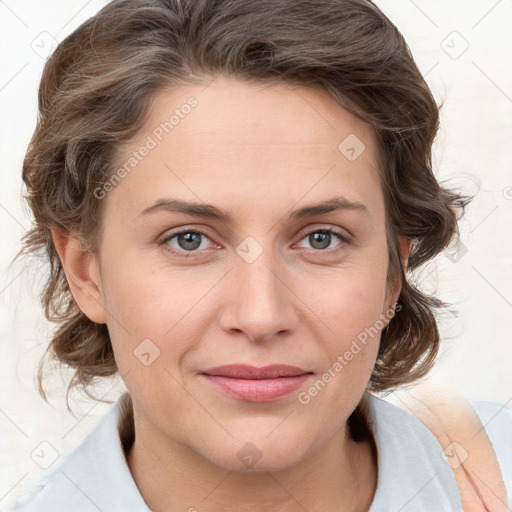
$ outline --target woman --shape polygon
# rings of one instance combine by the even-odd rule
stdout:
[[[120,374],[128,390],[77,449],[41,481],[40,489],[14,510],[193,511],[241,510],[462,511],[463,500],[444,445],[415,416],[375,397],[371,392],[391,390],[425,376],[434,363],[440,340],[434,311],[447,305],[415,288],[405,275],[440,253],[457,234],[457,215],[472,199],[439,186],[431,170],[431,148],[439,123],[437,106],[398,29],[368,0],[144,0],[114,0],[61,43],[45,66],[39,93],[40,118],[24,162],[23,177],[36,224],[24,239],[23,253],[47,250],[51,270],[42,299],[48,318],[59,323],[48,352],[77,371],[71,385],[87,386],[94,378]],[[497,446],[497,432],[512,426],[512,413],[506,410],[486,433]],[[511,462],[501,445],[495,449],[501,465]]]

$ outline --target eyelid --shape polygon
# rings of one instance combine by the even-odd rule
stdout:
[[[349,234],[337,227],[331,225],[325,226],[308,227],[305,230],[301,230],[297,235],[299,239],[294,245],[295,246],[299,244],[308,236],[317,232],[326,232],[334,234],[339,239],[339,243],[334,247],[327,249],[301,248],[310,254],[321,255],[325,257],[331,257],[338,254],[338,252],[349,247],[354,245],[352,238]]]
[[[298,231],[298,233],[294,236],[300,236],[302,240],[302,238],[307,235],[317,231],[325,231],[332,232],[343,239],[347,243],[352,241],[352,235],[345,229],[335,226],[328,224],[317,224],[319,225],[309,226]]]
[[[219,245],[212,238],[209,233],[207,229],[203,227],[197,228],[185,226],[181,228],[175,228],[178,230],[169,232],[158,239],[157,244],[160,246],[168,245],[167,244],[170,240],[181,234],[186,233],[196,233],[201,235],[206,238],[214,245]],[[175,254],[177,253],[182,255],[186,255],[187,251],[183,251],[179,251],[175,249],[170,250],[166,249],[168,253],[169,252]],[[193,254],[209,252],[212,249],[204,249],[200,251],[188,251],[188,252],[192,255]]]
[[[348,231],[341,228],[330,225],[321,225],[308,226],[298,231],[294,237],[299,237],[299,239],[294,245],[301,242],[303,238],[315,232],[325,231],[333,233],[340,238],[340,246],[344,244],[353,244],[353,237]],[[201,235],[207,238],[213,245],[219,245],[211,237],[206,227],[197,228],[188,226],[184,226],[168,233],[159,239],[158,245],[164,246],[172,239],[180,234],[193,232]],[[204,249],[200,251],[187,251],[172,249],[165,249],[167,252],[185,257],[191,257],[196,254],[207,253],[211,252],[211,249]],[[309,251],[328,254],[338,249],[338,245],[336,248],[321,250],[309,249]]]

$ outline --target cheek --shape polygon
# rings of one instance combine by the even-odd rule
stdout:
[[[313,295],[309,294],[310,300],[314,301],[319,318],[327,328],[328,335],[324,342],[325,350],[328,356],[331,373],[344,376],[337,382],[344,382],[344,386],[353,384],[359,388],[370,375],[376,360],[379,345],[381,332],[385,325],[383,311],[385,295],[385,270],[369,272],[360,268],[351,272],[347,272],[337,281],[333,281],[328,290],[318,291]],[[331,368],[336,361],[336,368]]]
[[[200,280],[194,280],[178,270],[147,268],[127,260],[118,262],[108,273],[108,279],[104,287],[106,302],[109,331],[118,367],[122,374],[128,370],[133,371],[132,378],[145,371],[145,362],[151,367],[151,376],[159,369],[167,368],[171,372],[180,362],[183,356],[203,334],[204,326],[209,324],[205,320],[208,313],[205,308],[209,302],[203,299],[207,293],[215,284],[214,276]]]
[[[314,285],[308,280],[301,283],[303,290],[302,295],[307,297],[307,302],[318,316],[326,325],[334,337],[338,336],[345,340],[348,336],[355,335],[363,329],[374,325],[383,309],[386,292],[386,269],[375,266],[370,270],[362,265],[355,265],[350,268],[339,269],[332,273],[329,279],[319,282],[320,286]]]
[[[173,276],[154,266],[150,267],[136,251],[130,252],[126,248],[117,252],[112,249],[106,263],[104,272],[106,280],[104,291],[107,302],[108,312],[111,316],[112,324],[125,327],[124,336],[129,332],[132,337],[148,336],[163,322],[167,319],[167,329],[171,326],[173,312],[177,311],[186,296],[179,288],[180,281],[178,276]]]
[[[327,408],[332,421],[344,421],[356,406],[368,385],[377,357],[382,326],[379,322],[382,303],[381,294],[375,292],[375,287],[359,287],[350,288],[347,283],[345,290],[331,294],[323,312],[325,321],[329,323],[329,337],[322,341],[322,350],[328,359],[314,381],[299,397],[300,403],[309,406],[309,415],[323,417]]]
[[[165,264],[144,265],[140,257],[125,250],[112,252],[104,273],[106,279],[104,290],[107,301],[108,324],[119,368],[139,366],[139,362],[133,358],[134,352],[140,344],[149,339],[156,347],[153,352],[161,351],[160,364],[165,358],[168,367],[177,365],[193,340],[201,339],[203,331],[217,313],[215,302],[230,295],[229,287],[224,290],[218,282],[220,274],[211,270],[199,272],[199,267],[188,271]],[[294,293],[307,307],[303,312],[309,319],[304,326],[316,332],[330,361],[349,350],[353,340],[365,338],[369,346],[375,336],[373,327],[376,323],[382,310],[385,291],[386,264],[381,251],[372,251],[374,259],[351,258],[344,266],[327,271],[324,267],[315,272],[295,273],[293,289]],[[364,359],[374,357],[368,349],[356,359],[362,363]],[[297,302],[296,307],[301,310],[302,305]],[[151,348],[151,344],[146,341],[146,345]],[[236,302],[236,297],[230,296]]]
[[[152,340],[157,347],[163,331],[168,331],[172,325],[172,319],[173,303],[167,288],[158,280],[156,273],[142,271],[140,267],[132,264],[127,258],[116,258],[115,263],[106,268],[103,289],[109,331],[120,372],[123,366],[132,366],[137,360],[133,359],[134,351],[140,343],[147,339]]]

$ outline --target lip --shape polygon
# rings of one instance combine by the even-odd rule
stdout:
[[[258,367],[242,364],[234,364],[211,368],[201,371],[200,375],[216,388],[229,396],[251,402],[262,402],[279,400],[301,387],[314,373],[294,366],[280,364]]]
[[[272,379],[282,377],[294,377],[312,372],[308,370],[293,366],[282,364],[277,364],[261,367],[257,367],[246,364],[232,364],[206,369],[199,372],[202,374],[206,374],[212,376],[221,376],[242,379]]]

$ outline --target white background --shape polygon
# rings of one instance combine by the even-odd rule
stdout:
[[[439,102],[444,101],[441,117],[442,126],[435,144],[435,170],[439,180],[449,179],[470,194],[480,190],[460,224],[461,240],[467,251],[457,262],[444,253],[418,275],[421,287],[453,305],[459,317],[447,314],[440,323],[443,345],[439,360],[428,381],[464,396],[507,403],[512,400],[512,340],[508,321],[512,315],[512,65],[512,0],[381,0],[376,2],[403,33],[421,70]],[[48,382],[50,406],[36,392],[35,377],[38,362],[48,342],[52,326],[47,323],[38,302],[38,279],[45,270],[9,264],[20,246],[20,238],[30,226],[30,214],[21,201],[21,169],[23,156],[36,123],[37,89],[45,58],[56,44],[108,2],[97,0],[31,0],[0,0],[0,131],[0,243],[0,356],[2,363],[0,394],[0,509],[4,509],[25,490],[29,481],[47,469],[52,469],[87,433],[110,406],[75,395],[71,401],[74,416],[67,411],[64,398],[69,373],[56,371]],[[125,388],[119,378],[114,378],[97,389],[97,394],[113,400]],[[391,402],[400,394],[387,397]]]

